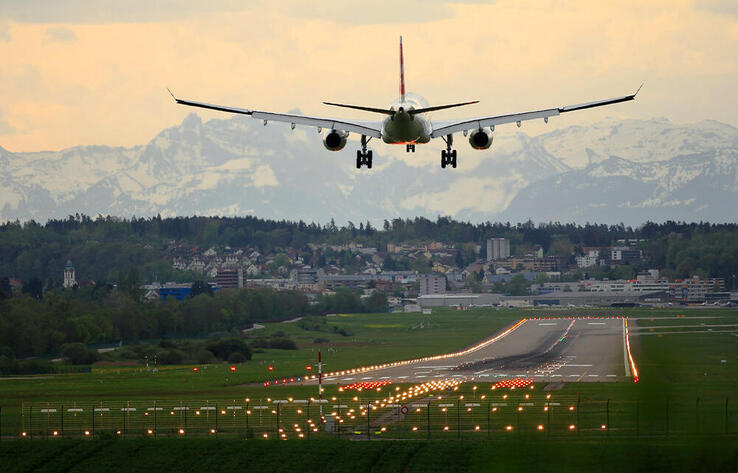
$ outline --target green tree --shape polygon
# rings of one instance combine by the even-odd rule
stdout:
[[[506,285],[506,289],[509,294],[515,296],[522,296],[530,294],[530,284],[526,278],[520,274],[516,274],[518,275],[513,276],[510,281]]]
[[[211,285],[204,281],[200,280],[193,282],[191,287],[189,297],[194,298],[199,295],[202,294],[208,295],[212,297],[213,295],[213,289]]]

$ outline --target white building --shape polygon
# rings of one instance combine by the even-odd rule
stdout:
[[[75,269],[72,264],[71,260],[68,260],[65,267],[63,275],[64,277],[63,288],[73,288],[76,284],[76,280]]]
[[[419,276],[419,296],[437,294],[444,294],[446,291],[446,281],[445,277],[435,274],[428,274]]]
[[[577,267],[581,268],[585,268],[598,265],[599,253],[597,250],[590,250],[587,255],[583,256],[579,256],[575,258]]]
[[[508,258],[510,255],[510,247],[509,240],[504,238],[491,238],[487,240],[487,261]]]

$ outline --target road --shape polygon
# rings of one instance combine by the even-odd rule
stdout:
[[[538,381],[561,382],[598,382],[631,381],[631,375],[625,348],[624,325],[622,318],[556,318],[552,319],[526,319],[507,332],[503,331],[495,337],[460,352],[430,359],[411,361],[365,371],[349,370],[339,373],[327,373],[322,381],[326,384],[339,384],[344,385],[366,381],[390,381],[394,383],[421,383],[436,379],[460,378],[466,380],[493,381],[506,377],[526,377]],[[314,384],[316,379],[308,382]]]

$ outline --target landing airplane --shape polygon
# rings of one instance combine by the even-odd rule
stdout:
[[[429,112],[479,103],[472,101],[430,107],[423,97],[405,91],[402,37],[400,37],[400,73],[399,98],[386,109],[327,102],[323,104],[386,115],[383,121],[371,123],[268,112],[210,104],[180,99],[170,92],[176,103],[191,106],[233,113],[249,115],[253,118],[263,120],[264,126],[270,121],[290,123],[293,130],[297,124],[317,127],[319,133],[326,129],[322,144],[329,150],[338,151],[344,148],[350,132],[361,135],[361,149],[357,151],[356,166],[359,170],[363,165],[372,168],[372,151],[367,149],[368,142],[373,138],[377,138],[388,144],[405,144],[407,152],[415,152],[415,144],[424,144],[435,138],[444,139],[447,148],[441,152],[441,167],[457,167],[457,151],[453,148],[453,134],[460,132],[469,137],[471,147],[478,150],[488,149],[492,143],[495,126],[515,122],[519,128],[524,120],[542,119],[547,123],[549,118],[563,113],[629,101],[635,98],[640,89],[631,95],[561,107],[511,114],[459,120],[434,126],[430,119]]]

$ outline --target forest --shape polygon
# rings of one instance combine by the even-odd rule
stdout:
[[[320,296],[310,304],[305,295],[297,291],[277,291],[266,289],[219,290],[216,295],[201,293],[182,301],[170,298],[163,302],[142,302],[135,287],[105,285],[100,287],[48,291],[39,298],[29,294],[0,299],[0,357],[7,359],[58,355],[66,345],[77,343],[86,345],[119,343],[127,345],[164,339],[180,339],[238,337],[255,323],[281,321],[301,316],[348,312],[383,312],[388,310],[387,296],[376,290],[370,297],[362,299],[356,291],[340,288],[333,294]]]
[[[42,280],[46,288],[59,286],[64,265],[68,258],[73,261],[80,278],[101,282],[114,282],[135,267],[142,282],[161,281],[194,281],[198,275],[172,269],[172,258],[179,253],[216,248],[254,248],[267,256],[291,248],[302,254],[314,254],[307,244],[344,244],[352,242],[384,251],[388,243],[442,242],[458,248],[461,263],[470,259],[486,257],[486,239],[492,237],[510,238],[511,247],[542,246],[546,254],[571,255],[586,246],[609,246],[622,239],[639,240],[638,246],[644,250],[644,266],[661,269],[665,276],[673,278],[693,276],[730,278],[738,272],[738,224],[725,224],[672,222],[660,223],[648,222],[638,227],[619,225],[557,223],[474,223],[456,221],[447,217],[385,220],[381,228],[375,228],[370,222],[352,223],[339,227],[333,222],[323,225],[312,223],[268,220],[255,217],[161,217],[124,219],[113,217],[75,215],[62,220],[50,220],[44,224],[33,222],[6,222],[0,226],[0,277],[19,278],[24,281],[34,278]],[[476,255],[464,255],[461,248],[470,243],[480,245],[482,251]]]

